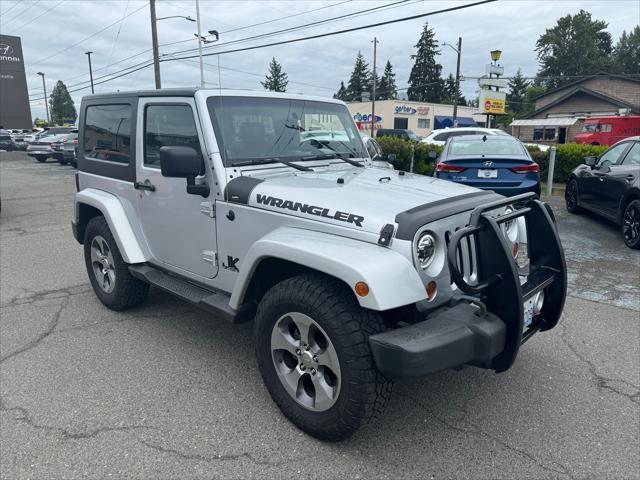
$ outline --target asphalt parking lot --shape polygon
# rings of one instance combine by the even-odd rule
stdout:
[[[81,246],[72,238],[70,226],[74,190],[73,169],[50,162],[42,165],[20,153],[0,153],[0,429],[0,478],[291,478],[640,478],[640,252],[625,248],[617,227],[590,215],[569,216],[560,198],[551,198],[568,258],[570,289],[562,323],[555,330],[537,335],[524,347],[513,369],[500,375],[472,368],[400,381],[384,418],[358,432],[351,440],[327,445],[303,434],[283,417],[264,388],[254,360],[251,325],[234,326],[156,291],[143,306],[121,314],[104,308],[92,292],[85,272]]]

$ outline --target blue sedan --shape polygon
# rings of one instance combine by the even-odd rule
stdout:
[[[521,142],[514,137],[503,135],[468,135],[449,138],[436,166],[434,177],[460,183],[481,189],[494,191],[508,197],[528,192],[533,192],[539,196],[540,188],[539,165],[533,161],[529,153]]]

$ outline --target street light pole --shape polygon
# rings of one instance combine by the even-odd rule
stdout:
[[[47,121],[47,125],[50,126],[50,120],[48,104],[46,88],[45,79],[45,74],[42,72],[38,72],[36,73],[42,77],[44,96],[46,113]]]
[[[199,0],[196,0],[196,16],[197,26],[198,48],[199,61],[200,73],[200,80],[201,88],[205,87],[204,71],[204,67],[202,53],[202,46],[201,25],[201,21],[199,7]]]
[[[373,73],[372,96],[371,124],[371,137],[374,138],[375,120],[375,111],[376,89],[376,67],[377,45],[378,42],[376,37],[374,37],[373,42]]]
[[[453,126],[454,128],[458,126],[457,114],[458,104],[458,98],[460,79],[460,71],[461,53],[462,37],[459,37],[458,41],[457,56],[456,76],[455,83],[455,88],[453,110]]]
[[[155,83],[155,89],[161,89],[160,67],[158,45],[157,28],[157,24],[155,4],[155,0],[150,0],[149,3],[150,7],[151,25],[152,40],[153,58],[154,67]]]
[[[91,55],[94,52],[90,51],[85,52],[85,53],[88,57],[89,69],[91,85],[91,89],[92,95],[94,92],[94,85],[92,72]]]

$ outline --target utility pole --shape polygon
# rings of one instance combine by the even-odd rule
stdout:
[[[458,104],[458,98],[460,79],[460,71],[461,53],[462,37],[459,37],[458,41],[457,54],[457,62],[456,71],[455,88],[453,108],[453,126],[454,128],[458,126],[457,114]]]
[[[199,0],[196,0],[196,16],[197,26],[198,48],[199,59],[200,75],[200,80],[201,88],[205,88],[204,71],[204,67],[202,53],[202,46],[201,25],[201,21],[199,7]]]
[[[150,9],[151,23],[152,41],[153,57],[155,80],[155,85],[156,89],[161,89],[160,67],[158,46],[157,25],[155,4],[156,0],[149,0]]]
[[[376,37],[374,37],[373,42],[373,74],[372,95],[372,99],[371,122],[371,137],[374,138],[375,122],[375,110],[376,88],[376,66],[377,44],[378,42]]]
[[[36,73],[42,77],[44,96],[46,113],[47,121],[47,125],[50,126],[50,120],[48,103],[47,96],[45,80],[45,74],[42,72],[38,72]]]
[[[91,85],[91,89],[92,95],[94,92],[94,85],[92,72],[91,55],[94,52],[90,51],[85,52],[85,53],[88,57],[89,69]]]

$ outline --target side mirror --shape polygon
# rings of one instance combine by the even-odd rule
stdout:
[[[186,178],[187,182],[187,193],[199,195],[205,197],[209,195],[210,191],[208,184],[195,184],[195,177],[204,173],[204,163],[200,154],[193,147],[179,146],[165,146],[160,148],[159,152],[160,156],[161,172],[163,176],[173,178]]]
[[[594,156],[586,156],[588,157],[584,157],[584,163],[589,166],[593,169],[595,166],[597,162],[597,158]]]
[[[438,156],[436,151],[430,150],[427,155],[429,159],[435,160]]]
[[[396,154],[395,154],[392,153],[387,155],[387,161],[391,162],[395,162],[397,158]]]

